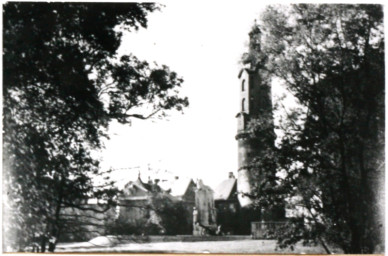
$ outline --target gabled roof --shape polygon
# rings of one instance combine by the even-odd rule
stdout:
[[[151,191],[151,187],[150,185],[143,182],[142,181],[139,176],[138,179],[134,181],[130,181],[124,186],[124,190],[129,190],[135,187],[140,189],[141,190],[145,192],[147,192]]]
[[[138,178],[134,183],[133,181],[132,185],[136,186],[141,189],[145,191],[151,191],[151,187],[150,185],[143,182],[142,181],[139,176]]]
[[[180,179],[176,179],[169,181],[159,183],[163,190],[168,191],[170,191],[170,194],[173,196],[177,197],[181,197],[185,195],[191,185],[195,185],[195,184],[192,179],[188,178],[178,178]]]
[[[172,184],[171,191],[171,195],[176,196],[184,196],[188,190],[191,184],[195,185],[192,179],[182,179],[181,181],[177,180]]]
[[[215,194],[214,199],[217,200],[228,200],[232,198],[234,193],[236,189],[236,179],[234,178],[230,178],[228,179],[223,181],[219,184],[215,190]]]
[[[145,183],[138,177],[137,180],[133,181],[129,181],[124,187],[122,197],[125,198],[131,198],[135,199],[135,198],[139,199],[140,197],[144,197],[151,193],[153,188],[153,185]]]

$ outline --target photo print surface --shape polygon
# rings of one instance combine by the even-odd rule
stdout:
[[[247,1],[242,3],[213,1],[207,3],[170,1],[165,3],[108,2],[8,2],[3,4],[3,167],[3,252],[114,253],[218,253],[357,254],[384,253],[385,143],[385,79],[384,10],[381,4],[285,4],[269,5]]]

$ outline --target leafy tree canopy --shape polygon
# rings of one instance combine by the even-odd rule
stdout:
[[[302,107],[291,112],[287,112],[288,118],[279,123],[284,135],[279,146],[271,149],[256,161],[256,172],[271,174],[269,178],[276,179],[277,186],[265,189],[262,185],[257,192],[260,202],[265,201],[269,204],[288,199],[288,207],[298,208],[301,215],[294,215],[293,224],[278,234],[280,246],[290,246],[301,240],[319,242],[329,254],[331,245],[340,248],[346,253],[370,253],[381,250],[383,243],[383,224],[384,208],[379,198],[383,194],[384,166],[384,38],[382,5],[327,5],[299,4],[287,6],[270,6],[263,12],[260,22],[260,29],[254,28],[251,32],[261,38],[261,43],[250,52],[249,59],[262,64],[264,69],[274,77],[280,78]],[[273,176],[274,169],[284,176]]]
[[[91,149],[102,148],[101,138],[106,135],[106,129],[110,121],[116,120],[123,124],[128,124],[132,118],[145,119],[157,116],[161,117],[165,115],[167,110],[181,110],[188,105],[188,100],[177,95],[183,80],[166,66],[151,65],[131,55],[118,58],[116,51],[121,41],[122,31],[127,30],[131,31],[147,26],[147,15],[160,8],[156,5],[148,3],[24,3],[10,2],[3,6],[3,140],[4,188],[3,193],[8,195],[4,205],[6,222],[10,224],[4,228],[6,246],[11,246],[16,250],[22,250],[38,236],[58,239],[62,230],[67,227],[61,216],[61,210],[65,207],[73,207],[79,209],[87,209],[87,199],[96,198],[112,203],[116,192],[110,183],[96,187],[91,177],[101,174],[97,160],[90,155]],[[54,251],[54,241],[49,250]]]

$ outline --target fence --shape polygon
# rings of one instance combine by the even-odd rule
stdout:
[[[253,239],[269,239],[274,238],[274,236],[277,230],[278,230],[285,225],[287,225],[287,221],[278,221],[266,222],[262,221],[264,222],[251,222],[251,234]]]

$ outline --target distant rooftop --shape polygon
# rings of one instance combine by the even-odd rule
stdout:
[[[184,178],[178,177],[176,176],[175,178],[171,180],[163,181],[158,184],[162,189],[166,191],[170,191],[170,193],[172,196],[179,197],[184,196],[188,189],[191,183],[194,183],[192,179],[183,177]]]
[[[232,199],[230,198],[234,195],[232,194],[236,185],[236,180],[232,173],[229,173],[229,178],[223,181],[216,187],[215,192],[214,199],[217,200],[225,200]]]

